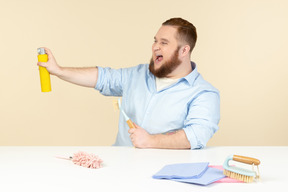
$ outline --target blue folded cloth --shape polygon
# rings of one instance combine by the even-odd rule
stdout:
[[[202,185],[207,185],[219,180],[225,177],[225,174],[224,176],[223,171],[215,168],[208,167],[208,168],[202,176],[198,178],[184,179],[171,179],[175,181],[188,183]]]
[[[153,176],[153,178],[158,179],[183,179],[196,178],[201,177],[202,174],[207,170],[209,163],[210,162],[201,162],[199,163],[191,163],[173,164],[167,165],[165,166]]]
[[[167,179],[175,181],[189,183],[203,185],[207,185],[221,179],[225,177],[225,176],[221,170],[214,168],[208,167],[209,163],[210,162],[202,162],[198,163],[192,163],[172,164],[164,166],[160,171],[153,175],[154,180],[155,179]]]

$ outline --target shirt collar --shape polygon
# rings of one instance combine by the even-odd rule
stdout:
[[[192,86],[195,80],[199,75],[196,64],[195,63],[191,61],[192,72],[190,73],[186,76],[182,78],[182,79],[186,80],[189,85]],[[149,76],[155,81],[155,76],[150,72],[149,68],[149,64],[147,65],[148,69],[147,71]]]
[[[196,64],[195,63],[191,61],[192,70],[193,71],[186,76],[182,78],[184,79],[188,82],[191,87],[195,81],[195,80],[199,75]]]

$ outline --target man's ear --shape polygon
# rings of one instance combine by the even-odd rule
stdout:
[[[180,55],[183,57],[189,54],[190,50],[190,46],[189,45],[185,45],[181,47],[180,50]]]

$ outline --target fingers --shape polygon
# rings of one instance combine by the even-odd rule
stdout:
[[[45,62],[38,62],[37,65],[41,67],[45,67],[46,68],[47,67],[47,63]]]
[[[128,131],[129,134],[133,134],[135,132],[135,128],[130,128]]]
[[[45,52],[48,56],[48,61],[52,56],[53,58],[53,55],[51,51],[51,50],[46,47],[39,47],[42,48],[46,51]]]
[[[136,130],[136,129],[140,128],[138,125],[133,122],[134,128],[130,128],[128,131],[129,134],[133,134]]]
[[[45,51],[48,56],[48,61],[53,55],[50,49],[49,49],[45,47],[44,46]]]
[[[131,135],[129,136],[131,141],[132,141],[133,144],[134,139],[133,134],[129,134]]]
[[[137,147],[135,143],[135,136],[137,139],[137,134],[138,128],[140,128],[138,125],[133,122],[134,128],[130,128],[128,131],[128,132],[130,135],[129,136],[131,140],[133,145],[136,147]]]
[[[49,52],[51,54],[50,48],[49,50],[47,47],[38,47],[44,49],[46,54]]]
[[[39,47],[42,48],[46,51],[45,52],[48,56],[48,62],[39,62],[36,64],[39,66],[47,68],[48,67],[48,63],[50,61],[54,62],[55,60],[53,55],[51,51],[51,50],[46,47]]]
[[[134,134],[136,130],[136,126],[134,125],[135,128],[130,128],[128,131],[128,132],[130,135],[129,136],[134,146]],[[133,124],[135,124],[134,122]]]
[[[49,53],[47,52],[51,53],[50,49],[46,48],[48,47],[42,47],[44,48],[46,53]]]

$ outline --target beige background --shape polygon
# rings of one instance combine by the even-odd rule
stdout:
[[[37,47],[46,46],[52,50],[59,64],[63,66],[109,66],[115,68],[132,66],[150,61],[153,38],[162,22],[172,17],[182,17],[190,21],[197,27],[199,38],[191,59],[198,64],[199,73],[221,91],[221,114],[220,129],[209,142],[208,146],[223,145],[288,145],[288,122],[287,118],[288,110],[288,61],[287,57],[288,43],[288,2],[284,0],[207,0],[203,1],[191,0],[147,0],[139,1],[127,0],[123,1],[111,0],[51,0],[47,1],[33,0],[20,1],[12,0],[0,0],[0,145],[110,145],[114,142],[117,131],[118,112],[114,112],[112,104],[113,98],[103,96],[92,89],[79,87],[62,81],[52,76],[52,93],[41,93],[37,63]]]

